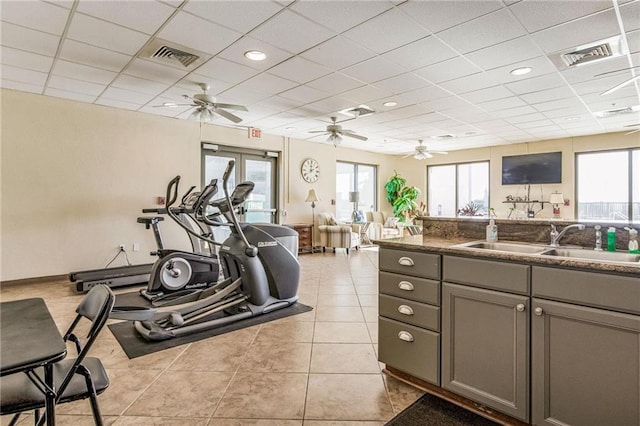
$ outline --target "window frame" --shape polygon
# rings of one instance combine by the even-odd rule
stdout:
[[[459,187],[458,183],[459,177],[459,165],[482,164],[487,164],[487,198],[486,215],[475,217],[489,217],[490,213],[491,199],[491,165],[490,160],[473,161],[457,162],[437,164],[427,165],[426,168],[427,207],[431,205],[431,197],[429,173],[429,167],[451,166],[455,166],[455,186],[454,190],[455,210],[454,208],[455,214],[452,218],[457,218],[461,217],[458,213],[461,207],[458,205],[459,197]],[[434,216],[433,212],[429,211],[430,216]],[[449,216],[437,216],[440,217],[451,217]]]
[[[372,179],[374,186],[372,194],[373,196],[373,211],[377,211],[378,207],[378,165],[374,164],[345,161],[336,160],[336,178],[337,176],[338,168],[338,164],[350,165],[353,166],[353,180],[351,183],[353,188],[357,190],[358,188],[358,167],[363,166],[372,168],[373,172],[373,177]]]

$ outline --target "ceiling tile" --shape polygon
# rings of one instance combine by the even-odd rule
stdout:
[[[262,73],[247,80],[243,84],[244,87],[256,89],[269,94],[274,95],[297,86],[299,83],[286,79],[267,73]]]
[[[545,117],[543,114],[534,112],[534,113],[522,115],[505,119],[508,122],[512,124],[518,125],[519,128],[532,128],[523,124],[535,122],[536,123],[535,127],[539,127],[543,125],[549,125],[554,126],[554,124],[547,119]],[[547,124],[541,124],[541,122],[545,123]]]
[[[59,57],[69,61],[117,72],[121,71],[131,59],[131,56],[115,52],[75,41],[66,39],[63,45]]]
[[[184,12],[178,12],[158,34],[158,37],[184,45],[206,53],[216,54],[240,38],[242,34]],[[211,36],[215,33],[215,37]]]
[[[571,108],[584,108],[584,104],[579,100],[579,98],[574,96],[569,98],[559,99],[554,100],[540,103],[538,103],[533,107],[538,111],[543,112],[560,109]]]
[[[451,93],[437,86],[428,86],[426,87],[394,96],[394,100],[398,101],[402,105],[419,104],[425,102],[425,100],[434,100],[451,96]]]
[[[112,107],[120,109],[135,110],[139,109],[143,105],[115,99],[101,97],[95,101],[95,104]]]
[[[47,80],[47,73],[15,67],[10,65],[2,64],[0,67],[0,75],[3,80],[8,80],[38,86],[44,85]]]
[[[355,106],[359,104],[365,104],[371,101],[391,96],[393,94],[389,91],[372,85],[367,85],[359,88],[348,91],[339,95],[343,98],[351,100]]]
[[[110,84],[116,76],[117,73],[92,67],[62,60],[58,60],[55,65],[52,74],[79,80],[91,82],[106,85]]]
[[[51,76],[48,83],[48,88],[53,88],[78,93],[89,95],[96,96],[103,92],[106,86],[104,85],[76,80],[60,76]]]
[[[246,33],[257,26],[261,23],[282,10],[282,6],[272,1],[248,1],[190,1],[184,6],[183,10],[226,27],[242,33]]]
[[[300,111],[310,111],[304,115],[320,114],[327,115],[336,113],[337,112],[357,105],[363,102],[361,102],[348,100],[341,96],[342,97],[333,97],[314,102],[301,107]]]
[[[630,2],[620,6],[620,12],[625,30],[627,32],[640,29],[640,2],[636,1],[630,1]]]
[[[528,114],[536,112],[535,109],[530,106],[522,106],[520,107],[511,108],[507,109],[503,109],[495,112],[495,116],[502,118],[515,117],[521,115]]]
[[[321,99],[327,98],[329,95],[324,92],[307,86],[299,86],[294,88],[280,93],[278,96],[289,99],[293,100],[298,101],[302,104],[305,104],[317,101]]]
[[[394,6],[391,2],[383,1],[366,2],[366,8],[362,1],[337,1],[300,1],[291,6],[290,9],[298,13],[319,24],[329,28],[336,32],[342,32],[372,18]]]
[[[294,57],[268,70],[268,73],[300,83],[305,83],[307,82],[329,74],[331,70],[301,57]]]
[[[408,16],[396,9],[392,9],[343,33],[344,36],[378,53],[383,53],[428,36],[430,33],[423,28]]]
[[[365,83],[342,74],[338,73],[333,73],[310,82],[306,83],[307,86],[326,92],[333,95],[363,86]]]
[[[68,30],[67,37],[71,39],[118,52],[133,55],[139,50],[148,39],[145,34],[135,31],[82,14],[76,13],[73,17],[71,24]]]
[[[569,98],[575,96],[574,92],[567,86],[564,86],[551,89],[534,92],[520,95],[521,100],[522,99],[530,105],[551,101],[558,99]]]
[[[63,32],[69,15],[69,10],[56,5],[39,1],[8,1],[4,0],[1,4],[1,18],[3,22],[8,22],[25,27],[60,36]]]
[[[520,37],[509,41],[470,53],[466,57],[473,63],[486,70],[501,67],[510,64],[514,64],[523,61],[541,56],[542,52],[532,40],[528,37]]]
[[[219,101],[222,102],[247,105],[258,102],[271,96],[274,96],[272,92],[268,90],[260,90],[253,87],[246,86],[236,86],[229,89],[218,95],[217,96]]]
[[[78,2],[77,11],[107,21],[118,24],[131,29],[149,34],[155,33],[166,20],[175,12],[175,8],[159,2],[110,0],[111,1],[82,1]]]
[[[411,73],[405,73],[390,78],[378,81],[375,84],[376,86],[390,91],[396,94],[398,94],[417,89],[430,85],[431,83]]]
[[[429,36],[385,53],[382,57],[397,64],[402,66],[408,70],[413,70],[453,58],[457,56],[456,52],[436,37]]]
[[[434,83],[439,83],[467,76],[481,72],[483,70],[461,56],[455,58],[422,68],[414,71],[414,73]]]
[[[92,103],[96,100],[96,96],[89,95],[61,90],[49,87],[45,90],[44,94],[48,96],[53,96],[55,97],[68,99],[83,102]]]
[[[468,2],[444,0],[440,1],[434,0],[424,1],[407,2],[398,6],[398,8],[424,26],[430,31],[435,33],[503,8],[503,4],[498,0],[476,1]]]
[[[279,63],[284,61],[293,55],[286,51],[273,46],[263,41],[247,36],[243,36],[242,38],[226,48],[216,56],[217,57],[238,63],[257,70],[265,70],[270,68]],[[255,50],[264,52],[267,56],[266,60],[258,61],[253,61],[246,58],[244,52]]]
[[[468,76],[462,77],[458,79],[445,82],[440,84],[441,87],[452,92],[452,93],[459,94],[495,86],[499,84],[498,82],[486,73],[478,73]]]
[[[133,92],[139,92],[156,96],[166,90],[168,87],[167,85],[128,75],[121,75],[113,81],[112,87],[129,90]]]
[[[135,58],[124,71],[124,73],[149,80],[170,84],[174,83],[186,75],[187,71],[180,70],[175,68],[156,63],[148,60],[140,59]]]
[[[347,75],[357,79],[368,83],[372,83],[381,80],[403,73],[405,70],[401,67],[380,57],[375,57],[347,68],[343,69],[342,72]]]
[[[522,94],[558,87],[563,87],[566,85],[565,81],[558,72],[548,74],[521,80],[516,82],[504,84],[505,87],[515,94]]]
[[[478,102],[476,105],[484,110],[488,112],[493,112],[527,105],[523,100],[516,96],[512,96],[510,97],[491,101],[483,102]]]
[[[509,9],[529,32],[532,33],[548,28],[613,7],[611,0],[583,0],[573,3],[571,8],[559,1],[552,1],[534,0],[532,1],[522,1],[510,6]]]
[[[34,85],[15,81],[7,80],[0,76],[0,87],[7,89],[17,90],[25,92],[41,94],[43,89],[43,85]]]
[[[557,71],[557,69],[549,59],[547,56],[538,56],[540,57],[528,59],[524,61],[515,63],[500,67],[491,69],[486,71],[488,75],[502,83],[509,83],[523,80],[551,73]],[[529,74],[521,75],[512,75],[510,71],[524,67],[529,67],[533,69]]]
[[[139,92],[135,92],[115,87],[112,85],[105,90],[101,95],[100,100],[108,99],[127,102],[133,104],[142,105],[147,103],[153,99],[155,95]]]
[[[375,56],[374,52],[361,46],[342,36],[337,36],[317,46],[302,53],[301,56],[330,68],[337,70],[350,66],[371,58]]]
[[[460,96],[470,102],[477,103],[490,101],[500,99],[512,97],[513,93],[501,85],[491,87],[487,88],[473,91],[465,93]]]
[[[214,78],[236,84],[258,74],[259,71],[250,67],[223,59],[214,57],[193,72],[201,75],[210,76]]]
[[[287,9],[265,22],[255,29],[251,31],[250,35],[256,38],[267,42],[296,54],[316,45],[334,36],[335,34],[319,25],[288,10]],[[293,34],[297,35],[294,37],[290,36]]]
[[[462,53],[466,53],[497,44],[525,35],[526,32],[520,23],[515,20],[509,12],[505,10],[499,10],[468,22],[443,31],[437,34],[441,39],[450,46]],[[468,36],[473,33],[473,37]]]
[[[53,62],[53,58],[46,56],[11,48],[10,47],[0,46],[0,63],[26,69],[43,72],[49,72],[50,69]]]
[[[16,48],[22,50],[49,56],[55,56],[59,42],[59,37],[54,35],[49,34],[19,26],[9,23],[3,22],[0,28],[0,45]]]
[[[617,35],[620,33],[614,10],[608,10],[587,17],[565,23],[533,34],[532,38],[536,43],[544,52],[549,53],[557,52],[565,49],[569,49]]]

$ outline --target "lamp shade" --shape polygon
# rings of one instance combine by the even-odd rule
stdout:
[[[349,192],[349,201],[352,202],[358,202],[359,200],[359,192]]]
[[[552,204],[564,204],[564,198],[562,193],[559,193],[555,192],[550,195],[549,203]]]
[[[308,193],[307,200],[306,198],[305,202],[310,202],[314,203],[318,201],[319,201],[319,199],[314,189],[310,189]]]

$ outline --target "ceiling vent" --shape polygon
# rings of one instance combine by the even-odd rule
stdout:
[[[553,54],[549,56],[558,69],[562,70],[600,61],[617,57],[626,54],[620,36],[616,36],[607,39],[576,47],[566,51]]]
[[[342,114],[350,116],[355,118],[362,117],[368,115],[374,114],[376,111],[369,107],[365,105],[360,105],[357,107],[351,108],[340,111],[338,111]]]
[[[640,111],[640,106],[636,104],[636,106],[620,108],[602,111],[596,112],[594,114],[595,117],[600,118],[607,118],[620,115],[623,115]]]
[[[445,140],[452,139],[456,138],[456,136],[452,134],[445,134],[441,135],[431,136],[432,139],[441,140]]]
[[[167,65],[184,70],[193,70],[212,57],[201,52],[195,51],[175,43],[166,41],[161,39],[155,39],[143,49],[139,56],[140,58],[149,59]]]

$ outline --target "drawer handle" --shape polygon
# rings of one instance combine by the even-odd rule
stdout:
[[[534,310],[534,314],[537,316],[541,316],[543,313],[543,309],[540,307],[536,307]]]
[[[412,291],[414,290],[414,286],[411,282],[405,281],[400,281],[398,285],[399,289],[406,291]]]
[[[400,305],[398,308],[398,312],[404,315],[412,316],[414,313],[413,309],[409,306],[405,305]]]
[[[408,342],[413,342],[414,340],[414,338],[412,334],[406,331],[400,331],[398,334],[398,338],[401,340]]]
[[[414,262],[413,259],[404,256],[399,258],[398,263],[403,266],[414,266]]]
[[[519,312],[524,312],[525,310],[525,305],[523,304],[520,304],[516,305],[516,310]]]

